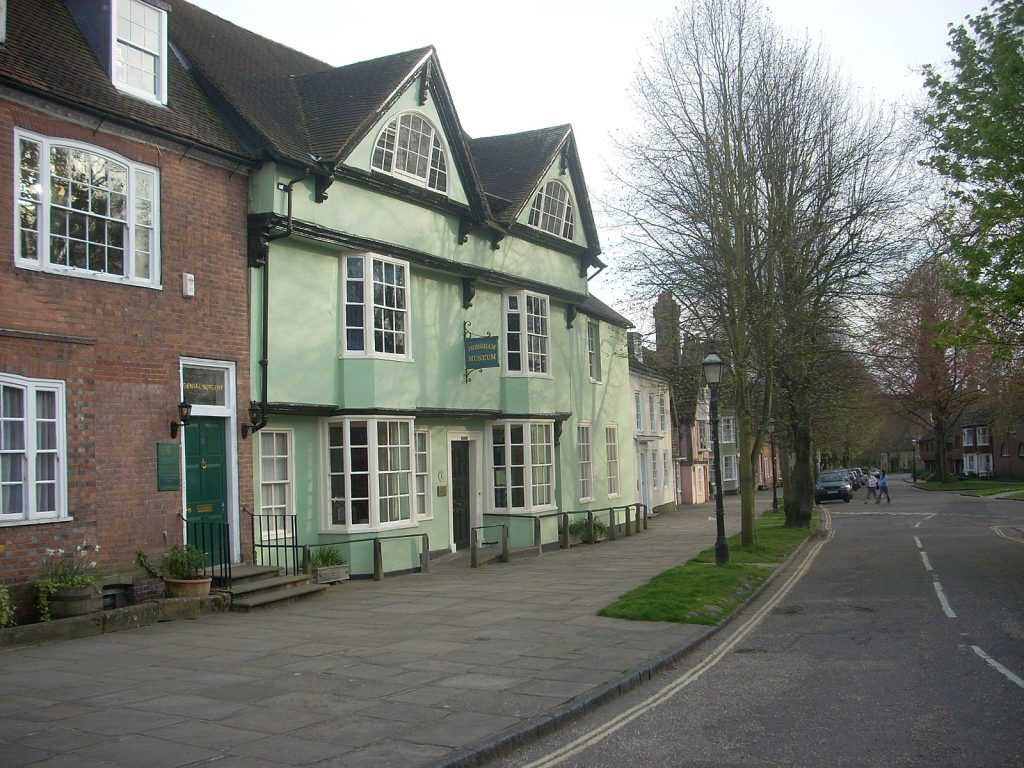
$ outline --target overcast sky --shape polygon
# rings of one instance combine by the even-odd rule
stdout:
[[[192,0],[199,5],[243,27],[337,66],[428,45],[436,48],[465,131],[476,138],[568,123],[573,125],[591,195],[597,205],[607,187],[606,168],[616,162],[608,135],[628,126],[631,81],[656,23],[673,15],[676,0],[524,0],[511,4],[472,0],[391,0],[374,3],[332,0]],[[913,71],[924,64],[948,60],[947,24],[977,13],[985,4],[980,0],[762,0],[782,28],[821,43],[864,96],[892,102],[921,96],[921,77]],[[619,303],[614,281],[603,276],[592,284],[596,293],[646,329],[649,319],[635,316]],[[613,278],[616,255],[607,248],[611,237],[602,237],[609,278]]]

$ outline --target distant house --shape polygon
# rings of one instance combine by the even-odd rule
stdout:
[[[654,368],[643,363],[643,348],[634,344],[629,361],[630,385],[633,395],[633,436],[638,498],[649,509],[657,512],[672,509],[677,502],[677,461],[673,458],[674,448],[670,380]]]
[[[975,407],[967,410],[947,436],[946,454],[949,470],[952,474],[985,477],[1024,478],[1024,441],[1017,425],[1004,426],[998,423],[985,407]],[[918,441],[917,448],[924,472],[937,472],[938,452],[934,434],[927,434]]]
[[[6,4],[4,44],[0,49],[0,168],[6,180],[0,266],[0,551],[4,583],[17,587],[39,577],[44,550],[99,543],[98,572],[110,604],[135,597],[135,551],[144,548],[156,556],[188,536],[183,519],[188,513],[229,523],[232,535],[225,556],[236,558],[245,550],[242,508],[252,506],[250,442],[241,438],[250,385],[245,212],[251,159],[172,45],[177,18],[161,1],[125,0],[103,3],[21,0]],[[189,424],[182,428],[178,405],[186,401],[191,409]]]

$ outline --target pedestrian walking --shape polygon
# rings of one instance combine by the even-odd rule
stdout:
[[[891,498],[889,494],[889,486],[887,472],[882,470],[878,483],[878,491],[876,503],[880,503],[883,493],[887,499],[887,503],[891,503]]]
[[[867,484],[867,494],[865,500],[865,504],[873,498],[879,498],[877,493],[878,485],[878,479],[873,472],[869,476]]]

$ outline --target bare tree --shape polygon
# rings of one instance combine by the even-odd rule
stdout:
[[[876,112],[861,112],[820,51],[806,42],[795,42],[781,34],[754,0],[694,0],[661,29],[648,63],[638,75],[637,104],[646,128],[619,145],[626,161],[619,177],[632,283],[651,293],[668,289],[682,307],[685,321],[707,338],[716,338],[729,367],[737,415],[744,544],[753,542],[754,470],[767,418],[774,411],[786,417],[797,465],[786,493],[788,523],[807,524],[814,497],[811,417],[822,354],[816,339],[838,336],[845,327],[855,289],[880,270],[891,245],[891,228],[885,225],[900,205],[893,121]],[[778,379],[786,402],[772,409]]]

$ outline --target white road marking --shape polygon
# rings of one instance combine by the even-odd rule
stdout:
[[[940,583],[937,577],[933,576],[933,584],[940,603],[944,611],[948,618],[957,618],[956,614],[952,609],[948,601]]]
[[[951,607],[949,602],[944,592],[938,577],[934,575],[934,569],[919,537],[913,536],[916,545],[920,551],[919,553],[924,566],[928,572],[932,572],[933,584],[936,593],[941,606],[948,618],[957,618],[956,614]]]
[[[1019,687],[1024,688],[1024,680],[1015,674],[998,662],[989,656],[979,647],[975,645],[972,648],[976,654],[1008,679]]]
[[[999,536],[1009,541],[1017,543],[1024,544],[1024,539],[1019,536],[1010,535],[1006,534],[1001,526],[991,526],[991,529]],[[1015,532],[1019,529],[1013,528]]]
[[[920,527],[922,523],[930,519],[935,516],[936,513],[931,513],[921,521],[919,521],[915,524],[914,528]]]
[[[822,509],[826,537],[814,544],[803,562],[787,579],[784,585],[759,609],[738,628],[734,634],[717,649],[693,668],[646,699],[617,715],[594,731],[566,744],[557,750],[527,765],[522,768],[551,768],[606,738],[681,691],[715,666],[759,624],[789,593],[810,568],[822,547],[832,539],[834,535],[828,510]]]

